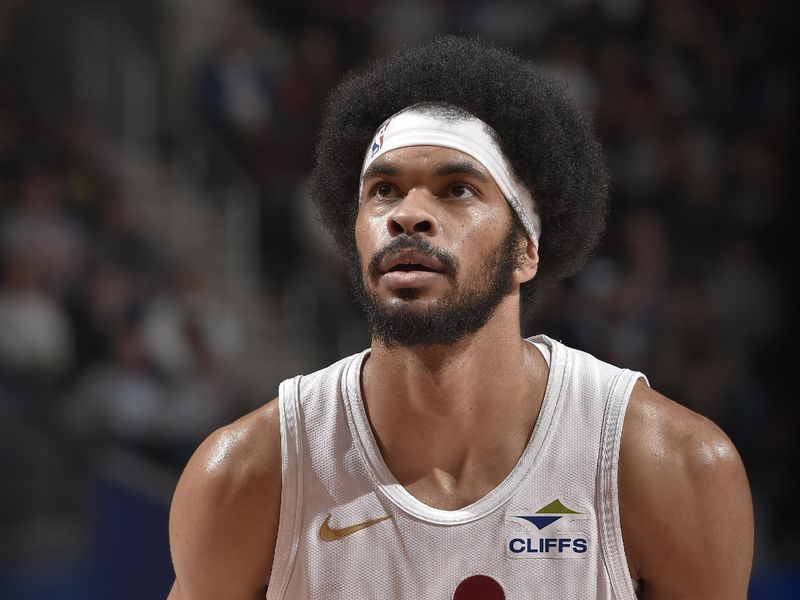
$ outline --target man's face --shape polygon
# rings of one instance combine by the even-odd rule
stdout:
[[[356,244],[361,263],[352,266],[350,276],[357,299],[367,314],[373,335],[387,344],[413,345],[452,344],[483,327],[496,307],[511,291],[518,258],[524,251],[524,238],[518,232],[510,206],[485,168],[471,157],[455,150],[431,146],[418,146],[394,150],[375,160],[365,173],[356,225]]]

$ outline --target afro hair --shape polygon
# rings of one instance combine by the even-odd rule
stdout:
[[[608,192],[608,173],[589,116],[575,105],[564,86],[548,79],[537,65],[480,39],[446,35],[422,46],[401,50],[361,71],[350,73],[331,94],[316,148],[315,163],[307,188],[319,216],[348,260],[356,260],[354,228],[358,207],[359,177],[366,149],[377,128],[390,116],[415,103],[431,103],[454,106],[483,120],[496,131],[501,147],[518,175],[531,190],[541,219],[540,260],[537,276],[521,288],[523,315],[528,316],[542,288],[569,276],[581,268],[597,244],[605,226]]]

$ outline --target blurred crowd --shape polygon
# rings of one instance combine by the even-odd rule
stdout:
[[[302,197],[327,91],[350,69],[396,48],[448,32],[479,34],[535,59],[593,112],[612,172],[612,209],[605,241],[585,269],[549,295],[527,333],[546,333],[615,364],[644,371],[655,388],[717,422],[733,438],[747,465],[756,503],[759,564],[797,564],[798,516],[793,506],[798,468],[798,410],[787,391],[790,259],[786,256],[788,210],[785,156],[793,80],[782,36],[789,30],[778,4],[737,1],[662,0],[434,1],[320,0],[243,4],[220,23],[219,37],[196,67],[194,126],[219,137],[261,192],[263,275],[279,306],[295,320],[305,321],[327,361],[361,350],[369,340],[344,287],[344,274]],[[16,452],[0,451],[6,474],[28,487],[0,496],[0,519],[49,506],[69,506],[70,498],[54,496],[42,477],[63,481],[72,475],[69,453],[107,443],[122,444],[178,468],[203,435],[241,410],[228,367],[243,350],[238,318],[216,300],[213,279],[201,264],[175,263],[150,237],[133,198],[126,197],[107,158],[109,141],[91,114],[71,109],[54,119],[29,112],[8,62],[0,64],[0,441]],[[169,130],[170,140],[186,133]]]
[[[0,558],[8,551],[20,556],[47,548],[57,553],[82,542],[80,534],[87,468],[109,447],[122,447],[179,470],[199,441],[221,423],[240,415],[236,384],[229,377],[229,364],[242,349],[239,320],[215,297],[213,283],[203,265],[173,260],[147,236],[135,199],[126,197],[114,172],[107,141],[90,115],[70,110],[51,121],[43,115],[29,113],[8,69],[0,87],[0,452],[4,482],[0,499]]]

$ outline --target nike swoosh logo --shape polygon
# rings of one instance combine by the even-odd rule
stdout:
[[[332,514],[328,514],[321,526],[319,532],[320,538],[325,541],[333,541],[338,540],[359,531],[391,518],[389,515],[381,518],[370,520],[357,524],[342,528],[336,529],[330,528],[329,522]]]

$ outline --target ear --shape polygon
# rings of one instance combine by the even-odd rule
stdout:
[[[539,255],[538,250],[530,238],[524,237],[525,245],[524,252],[520,253],[517,266],[514,272],[514,283],[520,285],[534,278],[538,270]]]

